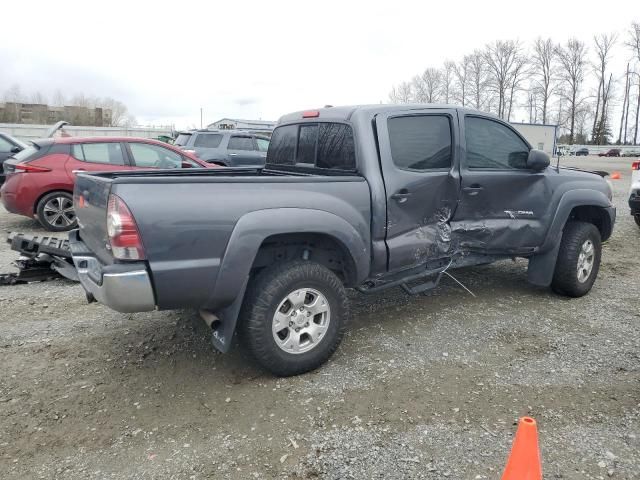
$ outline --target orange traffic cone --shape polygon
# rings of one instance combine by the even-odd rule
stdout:
[[[501,480],[542,480],[542,470],[536,422],[533,418],[527,417],[521,417],[508,461]]]
[[[621,179],[621,173],[617,171],[614,171],[610,176],[611,179],[614,180]]]

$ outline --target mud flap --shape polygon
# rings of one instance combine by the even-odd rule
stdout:
[[[528,282],[534,285],[548,287],[552,281],[560,245],[559,240],[552,249],[545,253],[535,255],[529,259],[528,272],[527,271]]]
[[[248,276],[244,282],[233,303],[227,307],[216,312],[215,316],[217,319],[211,323],[212,332],[211,342],[216,349],[223,353],[227,353],[230,349],[233,337],[236,327],[240,311],[244,298],[249,278]]]

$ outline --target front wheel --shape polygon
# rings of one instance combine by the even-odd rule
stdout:
[[[580,297],[586,294],[591,290],[598,273],[601,257],[601,238],[599,230],[593,224],[580,221],[569,221],[564,229],[551,287],[557,293],[572,297]]]
[[[46,230],[57,232],[66,231],[77,227],[77,221],[73,205],[73,198],[71,194],[67,192],[60,191],[49,193],[42,197],[38,203],[36,209],[37,219]]]
[[[348,298],[342,282],[332,271],[317,263],[305,261],[295,261],[267,268],[251,281],[242,309],[240,322],[240,332],[248,348],[260,365],[276,375],[291,376],[314,370],[326,362],[336,350],[345,332],[349,314]]]

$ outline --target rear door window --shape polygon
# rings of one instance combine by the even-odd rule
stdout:
[[[253,141],[253,137],[232,136],[229,141],[228,146],[228,150],[243,150],[248,151],[255,150]]]
[[[198,134],[194,142],[193,146],[195,147],[212,148],[216,148],[220,145],[223,135],[219,134]]]
[[[256,140],[257,146],[259,151],[263,152],[267,152],[269,147],[269,140],[262,138],[256,138]]]
[[[110,142],[106,143],[98,143],[76,144],[72,146],[72,154],[76,159],[92,163],[119,165],[125,165],[125,163],[121,144],[117,142]]]
[[[389,118],[388,123],[389,139],[392,159],[397,168],[416,171],[425,171],[437,169],[449,169],[452,162],[452,138],[449,117],[442,115],[413,115]]]

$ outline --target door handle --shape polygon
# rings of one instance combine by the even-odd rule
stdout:
[[[399,203],[405,203],[411,195],[409,191],[405,189],[401,189],[401,190],[391,195],[391,199],[395,200]]]
[[[463,188],[463,191],[471,196],[474,196],[479,194],[483,189],[482,185],[477,184],[473,184],[471,185]]]

